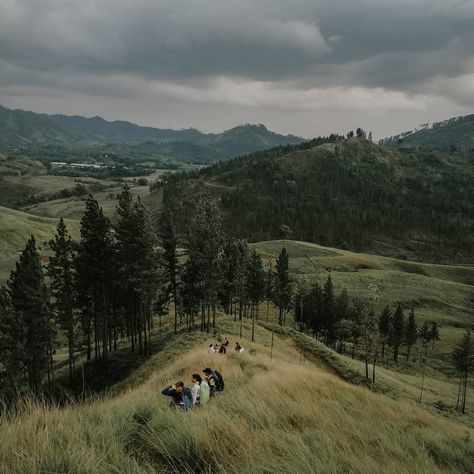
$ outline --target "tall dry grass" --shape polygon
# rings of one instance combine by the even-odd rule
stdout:
[[[114,397],[93,401],[85,405],[73,405],[60,409],[33,403],[26,404],[18,415],[0,420],[0,472],[13,474],[40,473],[142,473],[163,472],[281,473],[344,472],[377,473],[474,472],[474,430],[461,424],[434,416],[410,402],[397,401],[349,384],[311,363],[298,364],[299,353],[279,340],[272,359],[268,358],[268,347],[254,343],[258,355],[228,353],[225,357],[207,353],[205,343],[194,346],[187,352],[180,350],[171,357],[143,383]],[[222,395],[204,407],[186,413],[169,411],[167,398],[159,393],[165,383],[183,379],[189,383],[190,374],[212,365],[225,375],[226,389]],[[268,337],[268,333],[259,327],[258,338]]]

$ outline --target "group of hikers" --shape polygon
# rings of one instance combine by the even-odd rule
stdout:
[[[181,380],[172,385],[162,388],[161,394],[172,397],[170,407],[174,409],[177,408],[187,411],[192,407],[199,406],[206,404],[210,397],[217,397],[224,389],[224,381],[222,375],[216,370],[208,367],[202,370],[206,378],[203,379],[198,373],[191,374],[192,388],[186,387]]]
[[[219,343],[212,344],[212,342],[208,347],[208,352],[212,352],[217,353],[224,354],[227,352],[227,348],[229,344],[229,343],[227,336],[223,342],[219,341]],[[235,349],[233,349],[237,352],[244,352],[244,350],[242,346],[241,346],[239,342],[236,342]]]

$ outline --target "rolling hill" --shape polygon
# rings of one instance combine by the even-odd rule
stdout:
[[[419,327],[426,321],[436,321],[440,328],[441,340],[436,353],[429,362],[430,373],[453,376],[451,357],[452,348],[465,329],[472,326],[474,319],[474,266],[439,265],[409,261],[361,253],[355,253],[335,248],[325,247],[310,243],[287,240],[280,240],[250,244],[267,262],[274,262],[282,247],[286,248],[290,257],[289,265],[294,281],[305,280],[309,285],[317,282],[322,286],[330,274],[337,294],[344,288],[352,295],[370,296],[376,293],[378,310],[388,304],[392,309],[398,301],[405,310],[414,309]]]
[[[15,263],[28,238],[33,234],[37,242],[37,247],[41,254],[47,256],[49,253],[48,241],[54,236],[58,222],[58,219],[35,216],[19,211],[0,206],[0,282],[4,283],[7,279],[11,270],[15,268]],[[78,238],[79,234],[79,221],[69,220],[65,220],[67,226],[70,233],[74,238]]]
[[[176,176],[164,191],[165,201],[174,205],[193,206],[197,195],[205,190],[216,195],[220,203],[226,228],[232,235],[252,241],[278,239],[284,227],[292,238],[342,248],[410,259],[446,263],[462,262],[471,264],[474,259],[474,169],[471,155],[428,151],[400,151],[378,146],[362,138],[337,139],[308,148],[280,148],[223,163],[201,170],[199,174]],[[179,218],[190,214],[182,211]]]

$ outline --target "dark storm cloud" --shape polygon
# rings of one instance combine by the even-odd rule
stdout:
[[[182,105],[189,104],[190,117],[195,114],[191,104],[228,104],[246,107],[266,107],[268,111],[278,109],[354,108],[367,110],[373,107],[384,107],[398,112],[446,107],[446,100],[452,104],[474,105],[474,0],[244,0],[238,1],[212,0],[1,0],[0,5],[0,103],[11,98],[36,97],[36,104],[46,104],[49,96],[68,97],[70,107],[73,96],[80,97],[83,107],[89,95],[91,104],[98,103],[97,98],[129,98],[137,101],[135,116],[146,101],[170,102],[174,98]],[[217,111],[213,123],[220,123]],[[223,105],[220,114],[228,113]]]
[[[194,77],[234,76],[273,81],[281,79],[309,77],[344,84],[389,87],[417,83],[439,73],[454,75],[465,72],[467,59],[473,55],[474,34],[472,2],[406,1],[343,1],[334,2],[309,0],[292,2],[270,1],[174,1],[46,0],[4,0],[0,7],[0,55],[2,59],[26,69],[98,74],[121,73],[157,79],[187,79]]]

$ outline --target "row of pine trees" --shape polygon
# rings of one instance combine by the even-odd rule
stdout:
[[[416,363],[421,368],[423,380],[429,351],[433,351],[436,341],[441,340],[437,321],[425,322],[418,328],[413,307],[406,318],[402,305],[398,303],[393,311],[387,305],[377,314],[374,308],[378,298],[376,287],[369,288],[369,296],[365,297],[358,295],[350,297],[345,288],[336,296],[331,276],[330,274],[322,287],[317,283],[309,287],[302,279],[295,285],[293,306],[297,328],[301,331],[309,333],[330,347],[342,354],[346,354],[346,344],[350,342],[352,359],[358,353],[365,363],[365,379],[375,384],[376,380],[376,365],[385,363],[388,369],[390,358],[398,365],[401,347],[405,346],[405,357],[407,364],[413,357],[412,349],[419,341],[419,348]],[[456,408],[465,413],[468,374],[474,365],[474,347],[470,330],[467,329],[458,343],[453,349],[451,355],[454,367],[459,375],[458,391]],[[423,381],[420,398],[421,403],[423,393]],[[372,373],[369,375],[369,365],[372,365]]]
[[[163,284],[163,275],[157,243],[145,208],[139,199],[134,200],[128,188],[124,188],[119,197],[117,209],[117,222],[113,225],[91,195],[87,199],[81,225],[79,243],[72,240],[64,221],[60,219],[54,239],[49,242],[52,253],[47,266],[43,268],[34,236],[29,239],[6,285],[0,289],[0,376],[3,387],[14,393],[26,386],[35,393],[41,392],[46,379],[49,390],[54,388],[53,354],[58,346],[58,334],[66,335],[68,350],[69,376],[73,382],[77,352],[83,353],[86,360],[94,360],[101,369],[106,369],[109,354],[117,349],[118,340],[127,338],[132,349],[144,354],[148,353],[154,303]]]

